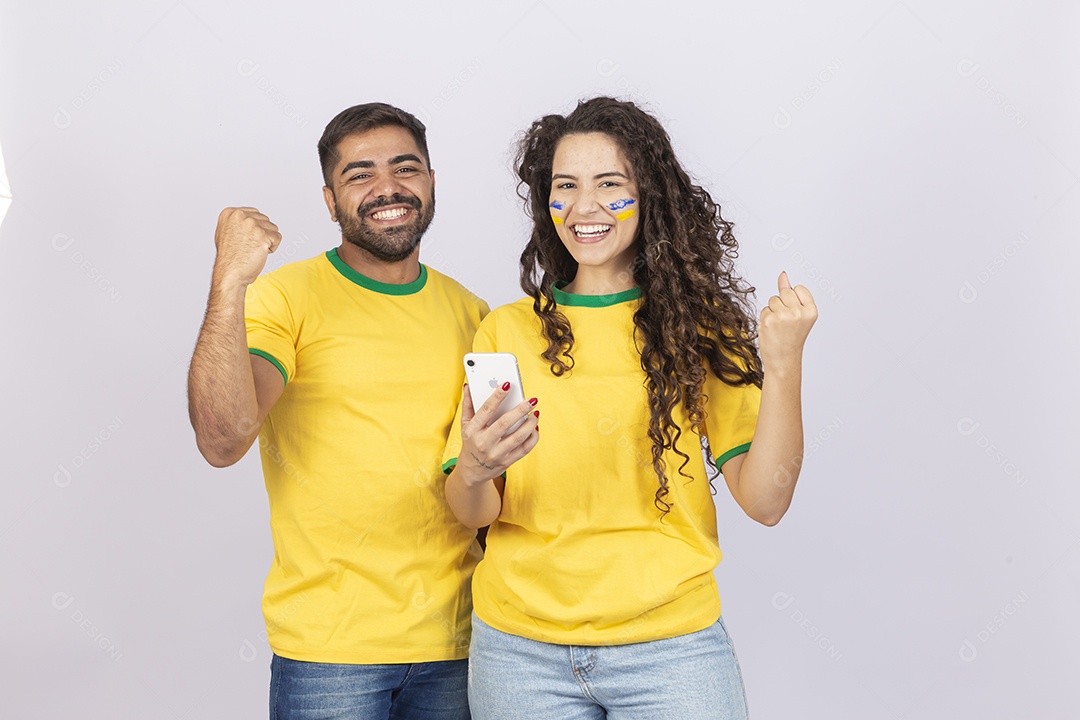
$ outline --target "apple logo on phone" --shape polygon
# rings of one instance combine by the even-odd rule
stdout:
[[[493,379],[489,380],[488,385],[493,389],[497,387],[497,382],[495,378],[491,378]]]

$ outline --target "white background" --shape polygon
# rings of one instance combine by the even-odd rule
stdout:
[[[4,4],[0,12],[0,137],[14,201],[0,231],[4,497],[0,505],[0,674],[5,718],[265,718],[269,670],[259,599],[272,551],[257,453],[227,470],[212,470],[197,453],[186,413],[186,370],[206,301],[217,213],[227,205],[254,204],[280,225],[285,240],[269,267],[321,253],[340,240],[324,208],[315,145],[327,120],[350,104],[385,99],[427,121],[438,196],[438,215],[423,245],[422,261],[463,281],[495,306],[518,297],[516,259],[527,229],[510,173],[511,141],[535,118],[601,92],[639,101],[663,120],[682,160],[737,224],[742,270],[764,303],[783,268],[814,292],[822,312],[807,347],[804,402],[808,457],[792,509],[777,528],[763,528],[743,516],[722,486],[717,501],[725,559],[717,572],[728,625],[740,655],[754,718],[1076,718],[1080,592],[1080,490],[1077,485],[1077,224],[1080,219],[1080,10],[1075,3],[872,1],[863,2],[657,3],[217,3],[206,0]]]

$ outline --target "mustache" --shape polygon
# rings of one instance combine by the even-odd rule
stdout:
[[[420,200],[414,196],[396,193],[388,197],[383,197],[359,207],[357,212],[362,218],[379,208],[391,205],[404,204],[418,210],[422,209],[422,204]]]

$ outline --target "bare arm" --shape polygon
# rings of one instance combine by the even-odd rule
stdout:
[[[485,527],[495,521],[501,512],[504,481],[501,475],[512,464],[529,452],[538,442],[538,411],[534,410],[536,400],[525,401],[490,424],[491,417],[507,393],[507,386],[497,389],[474,414],[470,393],[466,385],[462,408],[462,447],[455,467],[447,479],[445,491],[448,504],[458,520],[471,529]],[[527,416],[526,422],[512,434],[501,437],[520,418]]]
[[[721,469],[732,495],[748,516],[766,525],[776,525],[790,506],[803,458],[803,435],[801,401],[802,352],[807,335],[817,317],[817,308],[809,291],[803,286],[792,288],[784,272],[779,279],[779,295],[771,298],[767,307],[762,310],[759,335],[764,373],[760,410],[750,452],[727,461]]]
[[[225,467],[238,461],[247,452],[257,435],[265,417],[283,390],[285,381],[271,363],[248,352],[244,314],[245,289],[261,272],[269,253],[275,250],[281,239],[276,226],[254,208],[228,208],[221,213],[215,238],[217,252],[206,314],[191,362],[188,382],[189,414],[199,450],[212,466]]]

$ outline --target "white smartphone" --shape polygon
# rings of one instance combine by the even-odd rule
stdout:
[[[508,381],[512,385],[507,395],[500,404],[493,417],[492,422],[524,401],[525,397],[516,358],[512,353],[498,352],[466,353],[463,359],[466,377],[474,409],[478,409],[500,385]],[[508,429],[504,437],[518,429],[525,422],[526,415]]]

